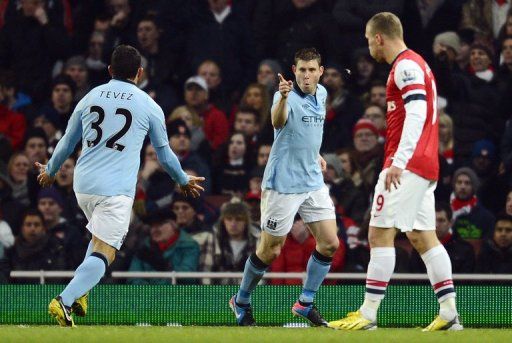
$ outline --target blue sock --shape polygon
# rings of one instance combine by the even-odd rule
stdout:
[[[332,261],[332,257],[328,257],[321,254],[315,250],[311,256],[308,262],[307,267],[307,274],[303,289],[301,295],[300,293],[299,302],[303,305],[308,305],[313,303],[315,295],[323,281],[330,269]]]
[[[73,278],[60,295],[65,306],[71,306],[75,300],[82,296],[97,284],[105,273],[108,263],[106,258],[100,253],[95,252],[86,258],[77,269]]]
[[[243,278],[236,298],[236,302],[240,304],[250,304],[250,297],[251,293],[259,282],[269,266],[263,262],[259,259],[254,252],[247,260],[245,265]]]

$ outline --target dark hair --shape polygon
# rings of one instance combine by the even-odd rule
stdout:
[[[507,221],[512,222],[512,216],[508,214],[504,213],[501,213],[496,216],[496,220],[495,223],[498,223],[498,221]]]
[[[141,56],[137,49],[129,45],[118,45],[112,54],[110,67],[112,71],[113,77],[121,79],[130,79],[134,78],[137,74],[138,70],[141,66]]]
[[[40,218],[43,224],[44,227],[45,225],[44,216],[41,211],[40,211],[36,208],[29,208],[23,212],[21,224],[22,222],[22,226],[27,216],[36,216]]]
[[[23,145],[24,150],[25,149],[27,144],[30,139],[35,138],[40,138],[44,140],[46,147],[50,146],[49,145],[49,142],[45,132],[42,128],[38,127],[36,127],[27,131],[25,137]]]
[[[435,205],[435,211],[438,212],[444,211],[446,214],[449,221],[453,220],[452,219],[453,213],[451,207],[447,203],[443,202],[436,202]]]
[[[148,14],[147,14],[139,20],[138,24],[140,24],[142,22],[152,22],[158,31],[159,31],[161,30],[161,26],[159,22],[157,17],[154,14],[150,13]]]
[[[259,123],[260,115],[259,111],[251,107],[247,106],[242,106],[236,111],[235,116],[235,120],[238,113],[248,113],[253,115],[255,119],[256,123]]]
[[[299,60],[307,61],[316,60],[318,60],[317,61],[320,67],[321,63],[321,56],[319,52],[313,47],[309,48],[303,48],[299,50],[295,53],[294,59],[294,63],[297,64]]]

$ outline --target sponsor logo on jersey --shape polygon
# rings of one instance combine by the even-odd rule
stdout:
[[[401,73],[401,77],[403,82],[406,83],[415,80],[417,77],[416,72],[413,70],[403,70]]]

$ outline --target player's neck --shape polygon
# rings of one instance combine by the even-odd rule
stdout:
[[[404,42],[400,40],[401,41],[390,42],[388,53],[386,54],[385,59],[388,64],[392,64],[400,53],[408,49]]]

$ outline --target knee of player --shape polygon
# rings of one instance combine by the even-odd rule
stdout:
[[[273,245],[275,246],[271,246],[261,247],[257,253],[258,257],[266,264],[270,264],[280,255],[282,246],[278,245]]]
[[[325,255],[330,257],[335,254],[335,253],[339,246],[339,241],[337,237],[329,241],[319,244],[319,252]]]

